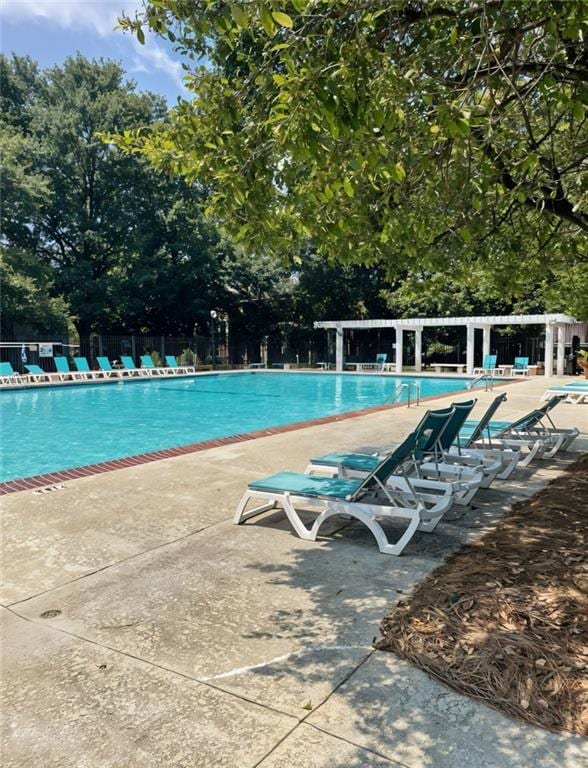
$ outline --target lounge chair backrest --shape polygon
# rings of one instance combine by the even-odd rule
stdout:
[[[101,370],[108,371],[109,371],[113,370],[111,366],[110,362],[108,358],[104,356],[99,356],[96,358],[98,365],[99,365]]]
[[[415,449],[417,445],[417,435],[414,433],[410,433],[401,444],[396,447],[364,480],[356,490],[349,498],[350,501],[356,500],[375,488],[384,486],[389,476],[410,458],[414,456]]]
[[[147,368],[154,368],[155,366],[152,358],[150,355],[146,354],[147,355],[141,355],[140,358],[142,367]]]
[[[54,357],[54,361],[57,372],[62,373],[69,373],[70,371],[69,364],[67,358],[63,356],[57,356],[59,357]]]
[[[173,368],[177,368],[178,366],[177,360],[176,360],[175,356],[171,355],[166,355],[165,358],[167,366]]]
[[[496,368],[497,362],[497,355],[485,355],[483,359],[483,363],[482,367],[485,369],[492,369]]]
[[[386,363],[387,359],[387,353],[381,353],[376,355],[376,363],[379,365],[383,365]]]
[[[74,357],[74,362],[76,369],[80,372],[91,372],[88,362],[86,357]]]
[[[15,372],[10,362],[0,362],[0,376],[11,376],[15,374]]]
[[[46,373],[40,366],[33,364],[25,364],[25,366],[24,366],[30,374],[37,375],[43,375]]]
[[[482,438],[485,430],[498,408],[507,398],[506,393],[502,393],[496,397],[487,409],[482,418],[478,421],[476,426],[472,433],[465,442],[465,447],[473,446],[476,442]]]
[[[417,437],[417,441],[416,460],[422,459],[425,454],[437,453],[439,450],[439,439],[454,411],[453,406],[447,408],[427,411],[415,429],[415,433]]]
[[[524,431],[538,425],[542,418],[545,414],[539,410],[533,410],[513,422],[511,422],[495,433],[494,437],[499,438],[504,435],[506,435],[512,431]]]
[[[130,356],[121,356],[121,361],[125,368],[126,369],[131,369],[131,370],[136,368],[136,366],[132,357]]]
[[[544,404],[537,409],[545,414],[552,410],[560,403],[565,400],[565,395],[559,394],[549,398]]]
[[[519,370],[524,370],[528,368],[529,364],[529,357],[515,357],[513,365],[513,368]]]
[[[459,433],[468,417],[473,409],[477,401],[476,398],[458,403],[452,403],[453,412],[449,417],[444,428],[438,438],[438,444],[442,450],[448,450],[455,443],[458,438]]]

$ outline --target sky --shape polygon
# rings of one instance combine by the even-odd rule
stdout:
[[[123,9],[130,16],[141,6],[140,0],[0,0],[0,49],[6,54],[28,55],[44,67],[62,63],[65,58],[78,52],[89,58],[107,58],[119,60],[130,79],[135,80],[139,89],[153,91],[164,96],[171,106],[181,96],[186,95],[182,82],[182,70],[179,57],[175,55],[170,44],[149,34],[143,47],[134,37],[114,28]]]

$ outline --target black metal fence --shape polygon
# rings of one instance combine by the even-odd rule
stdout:
[[[92,368],[98,368],[97,358],[104,355],[114,364],[124,356],[130,356],[138,366],[142,355],[150,355],[156,365],[163,364],[166,356],[173,355],[179,364],[193,365],[197,370],[237,368],[245,368],[252,364],[281,365],[287,363],[294,367],[314,367],[319,362],[334,362],[334,347],[329,351],[327,336],[324,332],[293,328],[271,336],[255,337],[242,334],[228,333],[222,328],[213,337],[124,334],[92,334],[88,336],[48,335],[35,334],[4,336],[0,341],[0,359],[11,363],[14,371],[25,372],[24,364],[34,364],[49,372],[54,371],[53,356],[66,356],[73,365],[73,357],[78,355],[86,358]],[[42,356],[42,344],[53,344],[47,357]]]
[[[156,364],[163,363],[167,355],[173,355],[179,363],[193,365],[198,370],[248,367],[252,364],[280,365],[288,364],[292,367],[315,367],[320,363],[335,363],[335,331],[313,330],[291,326],[271,335],[259,337],[230,331],[220,324],[214,338],[202,336],[170,336],[155,334],[93,334],[85,337],[63,334],[4,337],[0,342],[0,359],[11,363],[15,371],[23,372],[25,363],[38,365],[46,371],[54,371],[53,357],[41,357],[41,343],[53,343],[53,356],[62,355],[71,359],[76,355],[85,356],[92,367],[97,368],[96,358],[103,355],[115,363],[123,356],[130,356],[138,366],[141,355],[150,354]],[[374,362],[377,354],[386,353],[389,361],[394,361],[396,339],[394,329],[350,330],[345,333],[344,355],[347,362]],[[511,364],[516,356],[527,356],[532,364],[544,361],[544,336],[518,334],[506,337],[492,332],[491,352],[498,355],[498,364]],[[466,361],[465,333],[446,334],[426,329],[423,335],[423,364]],[[404,333],[403,364],[408,367],[414,364],[414,336],[410,333]],[[481,343],[476,344],[475,366],[482,363]]]

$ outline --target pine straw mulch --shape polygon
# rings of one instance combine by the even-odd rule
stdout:
[[[380,625],[383,637],[375,646],[398,654],[461,693],[480,699],[505,713],[550,730],[559,730],[588,735],[588,574],[584,533],[588,516],[588,453],[562,475],[532,499],[519,503],[483,537],[453,555],[424,581],[406,602],[400,602]]]

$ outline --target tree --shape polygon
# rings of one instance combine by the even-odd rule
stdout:
[[[252,249],[296,256],[310,245],[320,253],[347,263],[383,264],[391,277],[415,269],[458,274],[471,284],[473,275],[510,296],[523,296],[530,286],[546,284],[545,301],[586,313],[588,235],[585,106],[587,98],[588,60],[584,43],[588,29],[588,6],[571,0],[554,3],[531,0],[450,0],[367,2],[363,0],[253,0],[229,4],[212,0],[151,0],[135,18],[122,18],[121,27],[141,34],[144,25],[172,40],[190,59],[208,58],[186,78],[195,98],[174,108],[168,122],[119,136],[117,144],[162,168],[205,183],[211,190],[209,209],[232,235]],[[569,274],[577,281],[570,293]]]
[[[80,335],[95,330],[109,331],[154,330],[158,332],[192,333],[196,322],[203,323],[221,290],[220,267],[226,248],[215,228],[202,217],[203,187],[155,172],[144,160],[128,156],[99,139],[97,132],[120,130],[165,118],[164,100],[150,93],[137,93],[117,62],[90,61],[79,55],[56,67],[41,72],[30,59],[0,57],[0,71],[3,81],[0,139],[5,168],[2,177],[3,221],[2,246],[20,255],[10,268],[14,271],[26,263],[23,280],[37,261],[34,272],[46,276],[44,284],[54,297],[63,297]]]

